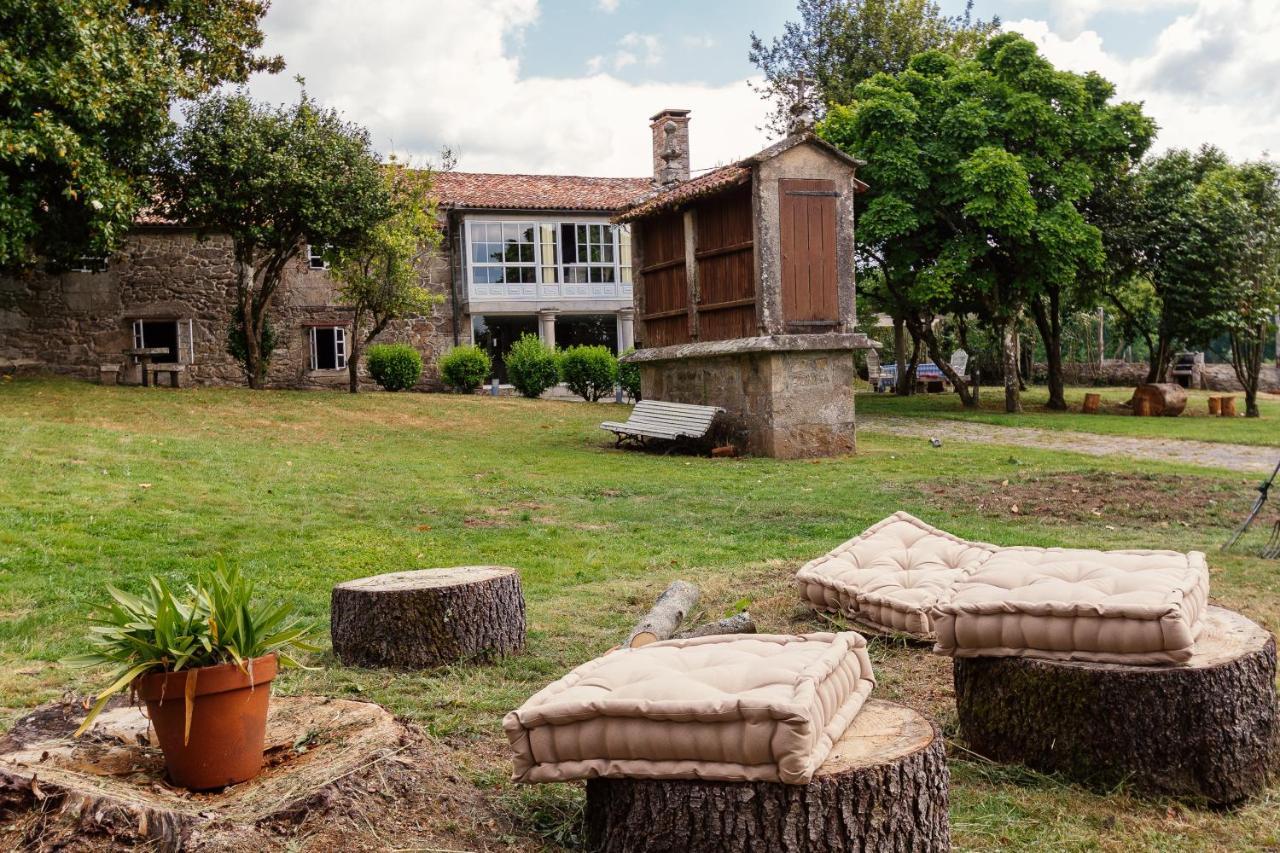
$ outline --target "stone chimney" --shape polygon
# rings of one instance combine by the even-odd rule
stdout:
[[[690,156],[688,127],[690,110],[682,109],[666,109],[651,117],[650,122],[652,134],[653,166],[654,181],[661,185],[667,185],[690,179]]]

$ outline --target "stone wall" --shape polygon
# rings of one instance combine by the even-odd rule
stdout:
[[[1149,366],[1145,363],[1109,362],[1104,365],[1071,363],[1064,364],[1064,379],[1068,385],[1097,386],[1135,386],[1146,381]],[[1244,393],[1230,364],[1210,363],[1202,366],[1198,375],[1193,378],[1193,387],[1205,390]],[[1260,374],[1260,390],[1269,393],[1280,393],[1280,368],[1272,364],[1263,364]],[[1044,364],[1038,363],[1033,366],[1033,375],[1037,381],[1043,381],[1046,369]]]
[[[201,241],[189,230],[169,228],[140,228],[131,233],[103,273],[32,274],[21,277],[0,277],[0,360],[36,359],[48,371],[96,379],[101,363],[128,363],[122,351],[133,346],[133,320],[174,320],[178,324],[179,361],[187,365],[188,382],[209,385],[244,385],[243,371],[225,350],[227,331],[236,297],[230,237],[218,234]],[[347,371],[310,371],[309,326],[325,324],[344,327],[351,334],[351,311],[337,304],[336,285],[326,270],[310,269],[304,253],[290,265],[272,303],[269,316],[278,340],[266,377],[269,386],[282,388],[343,387],[347,381]],[[422,354],[425,365],[422,388],[439,387],[436,358],[453,344],[450,272],[447,247],[428,260],[424,274],[430,289],[444,298],[429,315],[396,321],[377,340],[410,343]],[[124,374],[125,381],[138,381],[136,366]]]
[[[748,454],[786,459],[822,457],[852,453],[856,450],[853,382],[855,373],[852,347],[824,349],[813,345],[820,338],[853,338],[847,335],[815,336],[782,336],[691,344],[640,351],[628,359],[640,366],[643,399],[716,406],[726,409],[725,423],[734,443]],[[798,348],[800,338],[807,338],[808,348]]]

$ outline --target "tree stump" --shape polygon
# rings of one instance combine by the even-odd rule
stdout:
[[[697,853],[837,853],[844,851],[949,851],[949,777],[942,736],[934,724],[910,708],[879,700],[868,701],[807,786],[768,782],[726,782],[598,778],[587,781],[586,825],[589,849],[614,853],[657,853],[664,850]]]
[[[1145,414],[1141,411],[1144,400],[1147,408],[1146,414],[1154,416],[1178,416],[1185,410],[1187,399],[1186,390],[1176,383],[1151,383],[1140,385],[1136,388],[1132,400],[1135,414]]]
[[[493,566],[472,566],[391,573],[345,582],[334,587],[331,598],[331,634],[335,654],[347,665],[419,668],[475,659],[488,659],[521,649],[525,639],[525,607],[519,575],[516,569]]]
[[[1221,404],[1222,398],[1218,396],[1210,396],[1208,399],[1208,410],[1210,415],[1221,415]]]
[[[1082,412],[1088,414],[1096,414],[1099,410],[1101,401],[1101,397],[1100,393],[1086,393],[1082,407]]]
[[[1220,399],[1220,416],[1225,417],[1235,417],[1236,413],[1235,396],[1222,396]]]
[[[1264,789],[1277,727],[1275,638],[1238,613],[1211,606],[1190,663],[1180,666],[1139,666],[1017,658],[957,658],[954,663],[956,701],[962,738],[973,751],[1000,762],[1017,762],[1088,784],[1110,786],[1123,782],[1145,792],[1203,800],[1216,805],[1230,805]]]

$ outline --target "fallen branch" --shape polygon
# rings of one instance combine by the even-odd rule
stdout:
[[[757,633],[757,628],[749,613],[744,611],[730,617],[713,622],[707,623],[687,631],[680,632],[674,635],[674,639],[687,639],[714,635],[735,634],[752,634]]]
[[[697,586],[678,580],[671,583],[657,599],[651,609],[641,621],[633,628],[623,646],[633,648],[644,646],[657,641],[671,638],[680,627],[686,617],[696,604],[700,594]]]

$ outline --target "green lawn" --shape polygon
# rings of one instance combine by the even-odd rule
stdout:
[[[885,393],[877,394],[866,391],[857,396],[858,413],[866,414],[965,420],[1002,425],[1164,439],[1183,439],[1251,445],[1280,445],[1280,395],[1260,395],[1261,417],[1226,419],[1208,414],[1207,398],[1211,392],[1190,390],[1186,411],[1176,418],[1139,418],[1118,409],[1117,405],[1131,397],[1132,388],[1068,388],[1065,395],[1071,411],[1057,412],[1046,409],[1047,389],[1036,385],[1023,394],[1024,413],[1010,414],[1004,412],[1003,387],[988,387],[981,390],[981,407],[977,410],[964,409],[955,393],[919,394],[904,398]],[[1102,412],[1092,415],[1081,414],[1080,409],[1086,392],[1099,392],[1103,398]],[[1236,394],[1237,412],[1242,415],[1244,411],[1243,394]]]
[[[799,565],[898,508],[914,512],[963,536],[1002,543],[1115,547],[1152,545],[1210,551],[1215,599],[1274,629],[1280,625],[1280,573],[1275,562],[1211,551],[1250,501],[1253,478],[1173,466],[955,443],[923,450],[919,441],[865,436],[856,457],[809,462],[664,456],[618,451],[595,423],[626,414],[611,406],[438,395],[111,388],[59,380],[20,380],[0,386],[0,724],[87,681],[57,661],[84,648],[83,621],[107,582],[137,590],[152,573],[180,582],[222,554],[326,627],[329,590],[336,581],[392,570],[474,563],[508,564],[521,568],[529,609],[529,650],[496,666],[460,666],[409,674],[342,667],[326,652],[313,672],[291,672],[279,682],[284,691],[364,696],[418,721],[458,752],[460,784],[477,786],[530,850],[558,829],[554,815],[581,795],[574,785],[511,790],[500,716],[550,680],[617,643],[659,590],[677,576],[701,584],[707,613],[717,617],[745,596],[764,630],[798,632],[822,627],[799,607],[789,579]],[[963,849],[1256,849],[1280,844],[1280,787],[1235,813],[1208,812],[1130,797],[1124,790],[1098,793],[1015,769],[984,764],[952,748],[954,839]],[[950,737],[955,730],[949,663],[918,649],[873,641],[881,697],[910,704],[937,718]],[[998,506],[953,496],[1013,488],[1046,495],[1039,510],[1013,514]],[[1099,514],[1060,515],[1053,495],[1066,477],[1091,500],[1096,487]],[[934,398],[903,401],[861,396],[862,411],[945,406]],[[1181,524],[1195,509],[1178,503],[1191,491],[1220,508],[1203,526]],[[1117,484],[1157,499],[1142,510],[1116,496]]]

